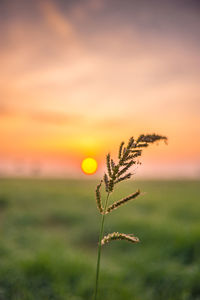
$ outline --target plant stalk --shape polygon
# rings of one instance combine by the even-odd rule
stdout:
[[[101,219],[100,230],[99,236],[98,251],[97,262],[96,273],[95,290],[94,300],[97,300],[98,285],[99,281],[100,262],[101,258],[101,241],[103,237],[104,232],[104,228],[105,214],[107,208],[109,196],[109,192],[108,192],[105,204],[104,212]]]

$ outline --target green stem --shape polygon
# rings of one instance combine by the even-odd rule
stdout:
[[[105,214],[107,207],[109,197],[109,193],[108,192],[105,204],[104,213],[102,216],[101,221],[99,237],[98,250],[97,262],[96,273],[95,291],[95,293],[94,300],[98,299],[97,298],[98,287],[99,279],[100,262],[101,256],[101,241],[103,237],[104,232],[104,228]]]

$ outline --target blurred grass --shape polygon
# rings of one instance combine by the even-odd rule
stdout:
[[[100,217],[97,212],[94,194],[96,181],[62,180],[0,179],[0,300],[45,300],[49,299],[66,300],[87,300],[92,299],[95,274],[97,242]],[[138,181],[122,184],[112,196],[113,200],[129,194],[138,188],[147,193],[106,217],[106,233],[114,231],[133,233],[140,238],[141,243],[136,246],[123,241],[115,242],[104,247],[103,252],[101,271],[100,294],[99,300],[161,300],[200,300],[200,186],[198,181]]]

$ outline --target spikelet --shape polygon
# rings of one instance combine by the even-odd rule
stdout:
[[[124,176],[117,179],[117,180],[113,183],[116,184],[127,179],[130,179],[132,175],[132,173],[129,173],[125,175]]]
[[[120,206],[121,206],[129,201],[134,199],[140,194],[140,190],[138,190],[138,191],[122,199],[115,202],[107,208],[107,209],[105,213],[106,214],[107,214],[116,209]]]
[[[104,180],[105,188],[106,192],[109,192],[109,182],[107,174],[105,173],[103,178]]]
[[[115,164],[112,158],[111,161],[111,167],[114,174],[115,172]]]
[[[115,168],[113,174],[116,175],[117,175],[117,174],[119,170],[119,165],[115,165]]]
[[[114,187],[114,182],[112,178],[109,182],[109,192],[112,192]]]
[[[112,177],[111,166],[110,157],[110,153],[108,153],[106,157],[107,167],[108,174],[111,178]]]
[[[130,160],[134,159],[135,157],[139,156],[137,152],[137,154],[135,153],[133,154],[132,154],[127,157],[127,161]]]
[[[117,232],[113,232],[113,233],[107,235],[103,237],[103,239],[101,241],[101,245],[103,245],[110,242],[110,241],[115,240],[126,240],[133,243],[138,243],[139,241],[139,239],[131,234],[126,234]]]
[[[103,213],[103,209],[101,201],[101,197],[100,190],[102,182],[102,179],[99,185],[97,185],[96,192],[96,198],[97,208],[98,208],[100,213],[102,214]]]
[[[143,150],[139,150],[131,149],[131,153],[141,153],[142,151]],[[136,144],[135,148],[137,146]]]
[[[125,152],[124,150],[123,156],[123,160],[126,160],[130,152],[130,148],[124,148]]]
[[[120,160],[122,152],[123,145],[124,147],[124,142],[123,142],[120,144],[118,157]]]
[[[133,154],[133,158],[131,159],[134,159],[141,156],[142,151],[138,152],[137,152]]]
[[[142,134],[138,137],[137,142],[138,144],[139,142],[143,141],[144,135],[145,134]]]
[[[127,147],[127,149],[129,149],[133,146],[134,142],[134,138],[132,136],[129,140]]]
[[[142,152],[142,150],[131,150],[131,153],[133,153],[132,156],[133,154],[133,158],[140,156],[141,156]]]
[[[137,148],[148,147],[150,145],[147,143],[138,143],[136,146]]]
[[[131,161],[127,163],[125,167],[119,171],[117,175],[118,175],[118,177],[125,173],[135,162],[131,160]]]
[[[128,165],[130,161],[126,162],[122,165],[124,166],[127,166]],[[137,162],[135,161],[131,162],[134,164],[137,164]]]
[[[167,139],[167,137],[154,134],[149,134],[145,135],[143,134],[139,136],[137,140],[137,143],[141,142],[148,143],[154,143],[156,141],[162,140],[166,141]]]
[[[123,157],[127,151],[127,149],[128,148],[124,147],[123,152]]]
[[[123,151],[123,155],[122,155],[120,160],[119,161],[119,165],[124,165],[122,164],[126,161],[128,156],[129,156],[131,149],[132,148],[127,149],[129,148],[124,147]]]

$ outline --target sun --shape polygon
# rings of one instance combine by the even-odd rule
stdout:
[[[86,158],[82,161],[81,166],[82,170],[85,174],[90,175],[94,174],[96,172],[97,168],[98,165],[96,160],[93,158],[87,157],[89,158]]]

